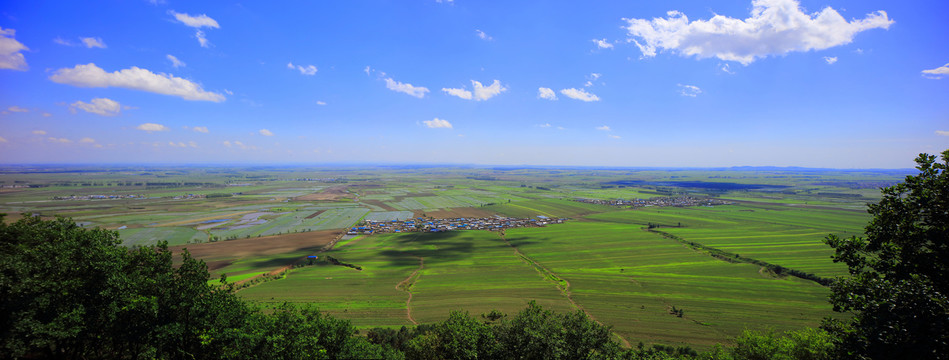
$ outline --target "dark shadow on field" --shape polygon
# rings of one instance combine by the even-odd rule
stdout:
[[[517,247],[525,246],[533,244],[538,243],[535,238],[531,238],[523,236],[515,237],[506,238],[509,243],[514,246]]]
[[[382,256],[387,258],[391,266],[410,267],[418,266],[418,257],[424,258],[426,266],[469,258],[475,255],[476,248],[486,249],[497,244],[486,242],[496,240],[469,236],[461,231],[415,234],[409,234],[403,235],[394,240],[396,247],[404,250],[385,250],[378,253]],[[475,245],[476,241],[484,243]]]

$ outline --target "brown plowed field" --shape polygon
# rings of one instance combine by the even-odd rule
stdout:
[[[308,250],[316,251],[333,240],[340,234],[339,230],[325,230],[309,232],[222,241],[211,243],[191,244],[168,247],[177,255],[186,247],[194,258],[205,260],[210,270],[220,269],[240,259],[266,256]],[[277,266],[288,264],[273,264]],[[287,261],[297,260],[293,258]]]

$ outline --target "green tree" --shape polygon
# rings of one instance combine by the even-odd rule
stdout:
[[[854,237],[843,239],[833,235],[827,237],[826,242],[835,250],[834,261],[847,264],[850,274],[849,278],[840,278],[833,284],[830,299],[835,311],[853,313],[849,320],[827,320],[823,326],[839,337],[841,355],[850,358],[879,359],[909,358],[916,359],[944,359],[949,358],[949,245],[949,151],[942,152],[942,162],[937,162],[934,155],[922,154],[916,159],[919,174],[907,177],[903,183],[882,189],[882,199],[876,204],[868,205],[868,212],[874,216],[865,228],[866,238]]]

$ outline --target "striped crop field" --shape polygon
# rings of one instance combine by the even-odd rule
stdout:
[[[614,332],[626,341],[683,345],[703,348],[729,340],[745,329],[767,329],[786,330],[815,325],[832,311],[826,300],[827,289],[815,283],[791,277],[777,278],[755,265],[729,263],[642,229],[638,224],[598,221],[577,221],[540,228],[508,229],[504,237],[485,231],[461,231],[433,234],[380,234],[356,238],[323,254],[363,269],[325,264],[294,269],[285,279],[263,283],[239,292],[247,299],[269,303],[289,302],[312,303],[328,313],[347,319],[361,327],[410,325],[444,320],[451,310],[462,309],[476,315],[497,309],[510,314],[520,310],[529,299],[558,311],[582,309],[599,321],[614,328]],[[672,306],[685,312],[681,318],[670,313]]]
[[[546,279],[520,257],[493,232],[469,231],[434,234],[382,234],[359,238],[324,254],[343,262],[359,266],[362,270],[320,262],[321,265],[295,269],[284,279],[265,283],[242,290],[240,294],[246,298],[263,302],[302,302],[316,304],[321,310],[352,321],[356,326],[399,326],[443,320],[451,310],[464,309],[476,315],[497,309],[507,313],[516,313],[532,298],[547,307],[560,311],[570,311],[571,307],[554,282]]]
[[[863,212],[844,210],[804,208],[774,205],[729,205],[710,208],[647,208],[587,216],[592,220],[615,222],[644,226],[650,223],[661,225],[659,230],[675,235],[685,240],[777,265],[826,277],[846,275],[846,266],[832,262],[830,256],[834,253],[822,240],[831,233],[845,237],[862,235],[863,228],[870,216]]]
[[[632,342],[638,341],[689,345],[699,348],[726,341],[746,329],[766,329],[785,330],[817,325],[823,317],[832,314],[826,298],[829,290],[815,283],[791,277],[775,279],[756,265],[724,262],[634,226],[612,223],[571,222],[566,224],[541,228],[508,229],[506,238],[523,253],[568,283],[572,300],[599,321],[613,326],[616,333]],[[672,307],[683,310],[683,317],[670,314]]]

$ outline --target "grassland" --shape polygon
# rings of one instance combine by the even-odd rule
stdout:
[[[845,274],[843,267],[830,261],[831,250],[821,242],[826,234],[859,235],[868,218],[862,209],[879,196],[875,188],[898,182],[905,173],[776,169],[691,170],[494,168],[439,167],[423,168],[245,168],[183,167],[45,168],[0,167],[0,210],[10,222],[21,216],[70,216],[85,226],[117,229],[126,246],[147,246],[164,240],[208,262],[214,276],[226,272],[231,281],[243,281],[289,268],[308,255],[320,254],[315,264],[291,270],[283,279],[265,282],[240,290],[243,297],[266,303],[312,303],[361,327],[409,325],[443,320],[451,309],[465,309],[477,315],[495,309],[513,314],[532,298],[557,311],[580,309],[613,328],[622,340],[704,347],[727,340],[744,329],[790,329],[813,325],[831,312],[826,300],[827,289],[810,281],[776,275],[756,265],[727,262],[675,240],[644,230],[649,225],[687,242],[825,277]],[[391,220],[412,217],[484,217],[497,215],[519,217],[569,217],[568,223],[541,228],[509,229],[504,235],[483,231],[430,234],[380,234],[341,239],[332,249],[322,252],[344,230],[363,220]],[[734,205],[686,208],[658,207],[631,209],[577,202],[574,198],[623,199],[686,195],[734,200]],[[351,266],[332,265],[328,256]],[[672,307],[683,310],[683,317],[671,314]],[[100,195],[116,195],[117,199],[98,199]]]

